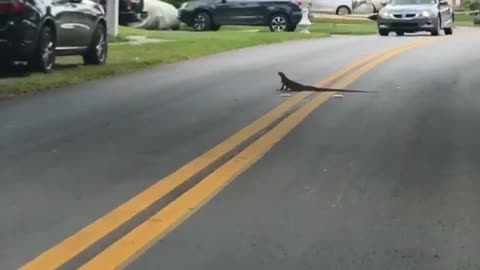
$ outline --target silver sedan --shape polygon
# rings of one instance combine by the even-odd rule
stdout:
[[[384,2],[385,6],[379,11],[377,22],[379,34],[386,37],[391,32],[396,32],[397,35],[402,35],[407,32],[414,32],[427,31],[434,35],[439,35],[442,29],[446,35],[451,35],[453,31],[454,18],[453,11],[449,3],[445,0],[390,0],[388,3]]]

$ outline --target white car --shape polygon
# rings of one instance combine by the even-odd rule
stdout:
[[[146,18],[137,23],[132,24],[131,26],[137,28],[155,30],[165,30],[169,29],[178,30],[180,27],[180,21],[177,19],[178,11],[172,4],[158,0],[144,0],[144,9],[148,15]]]
[[[359,13],[358,11],[364,11],[360,13],[378,13],[381,8],[383,8],[384,4],[383,5],[383,0],[353,0],[353,7],[354,13]]]
[[[351,14],[353,9],[352,7],[353,1],[351,0],[310,0],[311,4],[311,11],[315,13],[324,13],[335,14],[340,15]]]
[[[385,1],[381,0],[367,0],[374,6],[375,10],[374,12],[378,13],[380,9],[382,9],[385,4],[386,3],[381,3]]]

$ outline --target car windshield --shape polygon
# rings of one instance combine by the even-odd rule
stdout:
[[[397,5],[421,5],[436,4],[436,1],[438,0],[391,0],[390,3],[390,4]]]

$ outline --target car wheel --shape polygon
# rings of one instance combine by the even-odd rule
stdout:
[[[403,36],[404,34],[404,32],[398,31],[396,33],[397,36]]]
[[[205,12],[198,12],[194,17],[193,22],[193,26],[194,30],[199,31],[206,31],[211,29],[211,18],[209,14]]]
[[[217,31],[221,28],[221,25],[214,25],[210,28],[212,29],[210,30]]]
[[[92,65],[98,65],[106,63],[107,56],[108,50],[108,44],[105,25],[101,24],[98,24],[93,34],[92,40],[90,45],[83,57],[85,64]]]
[[[340,15],[351,14],[351,10],[346,6],[341,6],[337,8],[336,13],[338,15]]]
[[[291,28],[288,18],[285,14],[280,13],[272,15],[271,17],[269,27],[272,33],[273,32],[282,32],[286,31]]]
[[[453,28],[455,27],[454,22],[454,18],[452,14],[452,21],[450,27],[446,28],[444,28],[444,31],[445,35],[452,35],[453,33]]]
[[[431,31],[431,34],[434,36],[438,36],[440,34],[441,26],[441,22],[440,18],[441,17],[437,18],[436,25],[436,29]]]
[[[43,26],[39,34],[39,38],[36,50],[32,58],[29,62],[29,65],[32,69],[44,72],[46,73],[51,72],[55,64],[55,57],[56,59],[55,50],[56,46],[55,41],[55,35],[52,29],[48,26]]]
[[[380,29],[379,31],[379,35],[382,36],[388,36],[389,35],[389,31],[384,29]]]

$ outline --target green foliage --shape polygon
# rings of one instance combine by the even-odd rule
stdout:
[[[464,0],[463,2],[464,8],[466,8],[468,10],[479,10],[480,8],[480,0]]]
[[[173,5],[177,8],[181,7],[180,6],[183,2],[187,2],[189,0],[163,0],[163,2],[165,2],[169,3]]]

